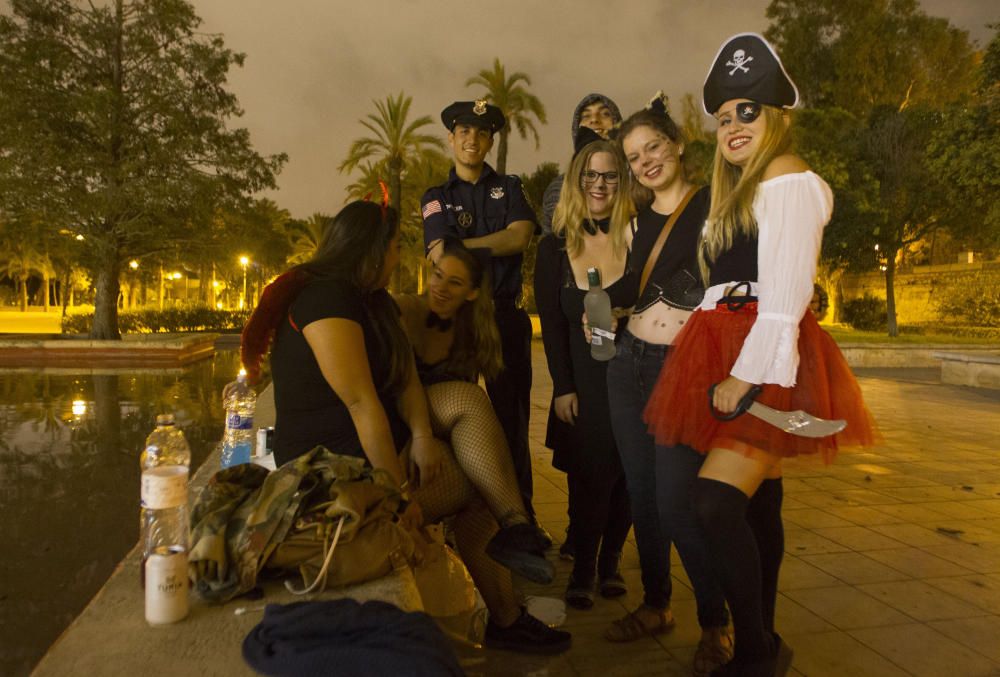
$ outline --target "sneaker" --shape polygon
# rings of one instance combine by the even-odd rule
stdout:
[[[592,608],[594,604],[594,585],[593,574],[589,577],[583,577],[573,573],[570,577],[565,594],[566,603],[573,608],[581,610],[588,610]]]
[[[570,648],[573,636],[567,632],[550,628],[541,621],[522,610],[520,617],[510,626],[502,628],[494,624],[492,618],[487,624],[484,641],[486,647],[525,653],[546,654],[556,654],[564,652]]]
[[[546,530],[536,521],[533,526],[535,527],[540,538],[544,551],[550,549],[553,545],[553,539],[550,533]]]
[[[505,567],[531,581],[542,584],[552,583],[555,571],[554,566],[546,559],[543,540],[536,527],[525,522],[500,529],[486,546],[486,553],[493,559]]]
[[[599,557],[597,569],[599,582],[599,590],[602,597],[607,598],[615,598],[627,594],[627,586],[619,568],[621,557],[621,552],[608,553],[602,552]]]
[[[608,576],[600,578],[599,589],[601,596],[609,599],[623,596],[627,594],[628,590],[627,585],[621,573],[616,571],[616,572]]]

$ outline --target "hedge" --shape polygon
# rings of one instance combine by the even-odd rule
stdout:
[[[205,308],[172,308],[174,309],[156,310],[124,311],[119,313],[119,329],[122,334],[137,333],[172,333],[202,331],[241,331],[250,315],[250,310],[221,310]],[[67,315],[62,320],[62,332],[66,334],[89,333],[93,319],[93,313]]]

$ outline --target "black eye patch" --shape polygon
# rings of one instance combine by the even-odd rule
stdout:
[[[736,105],[736,115],[739,120],[744,123],[751,123],[759,117],[762,111],[762,104],[755,102],[746,102]]]

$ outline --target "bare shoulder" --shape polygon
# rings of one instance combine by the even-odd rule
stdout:
[[[406,321],[420,315],[424,304],[424,299],[420,296],[413,294],[398,294],[393,297],[405,322]]]
[[[775,158],[769,163],[761,179],[765,181],[787,174],[802,173],[810,170],[810,168],[807,163],[798,156],[793,154],[784,154]]]

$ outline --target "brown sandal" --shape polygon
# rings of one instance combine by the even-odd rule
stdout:
[[[713,671],[729,662],[733,656],[734,645],[732,633],[728,627],[717,627],[713,628],[705,628],[693,658],[693,677],[708,677]]]
[[[612,642],[631,642],[649,636],[653,636],[667,633],[675,627],[676,623],[669,608],[661,610],[643,604],[636,610],[613,622],[605,632],[605,638]],[[657,623],[650,625],[640,619],[640,612],[646,612],[650,615],[655,614],[657,618]]]

